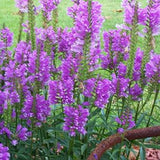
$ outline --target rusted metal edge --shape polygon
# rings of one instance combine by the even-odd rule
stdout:
[[[121,143],[124,138],[129,140],[142,139],[149,137],[155,137],[160,136],[160,126],[156,126],[154,127],[150,127],[139,129],[135,129],[127,131],[124,132],[123,135],[118,133],[107,138],[99,143],[96,148],[92,151],[87,160],[100,160],[100,159],[104,152],[115,145],[119,143]]]

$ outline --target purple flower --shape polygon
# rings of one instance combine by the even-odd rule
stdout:
[[[152,54],[150,60],[146,65],[145,68],[145,72],[146,70],[145,74],[148,81],[148,82],[153,83],[160,83],[160,55]]]
[[[31,54],[31,45],[26,43],[26,42],[21,41],[21,42],[18,43],[16,48],[15,49],[15,58],[16,62],[20,63],[21,64],[28,61],[29,54]]]
[[[118,133],[123,133],[124,131],[124,129],[122,128],[118,128]]]
[[[135,125],[135,123],[132,119],[132,113],[131,113],[129,108],[126,108],[124,112],[122,114],[120,118],[116,117],[115,120],[115,121],[123,127],[119,128],[118,127],[118,132],[121,133],[123,133],[126,128],[127,130],[133,128]]]
[[[84,89],[85,87],[83,94],[87,97],[89,98],[93,96],[93,92],[96,92],[94,91],[96,86],[95,87],[95,83],[98,81],[94,78],[93,78],[86,80],[84,83]]]
[[[64,112],[66,116],[65,115],[64,121],[65,121],[63,126],[63,130],[66,131],[68,131],[71,136],[76,136],[76,131],[77,131],[85,136],[86,132],[85,128],[84,128],[87,121],[87,116],[88,118],[89,113],[88,109],[86,109],[82,108],[79,104],[78,108],[75,108],[67,106],[64,108]]]
[[[140,100],[140,96],[143,92],[141,88],[140,88],[138,84],[135,84],[134,86],[130,88],[130,92],[129,92],[132,97],[133,101],[134,100],[140,101],[141,99]]]
[[[92,7],[91,6],[90,16],[89,13],[89,3],[83,0],[81,0],[78,6],[76,3],[73,7],[69,9],[68,13],[73,19],[74,17],[74,26],[71,31],[72,32],[71,36],[72,34],[71,43],[72,41],[71,48],[71,52],[75,53],[76,58],[77,58],[81,61],[83,58],[83,54],[88,54],[87,61],[90,66],[90,68],[89,68],[91,71],[98,67],[98,62],[101,50],[100,49],[100,38],[99,33],[100,35],[100,29],[102,26],[103,20],[104,20],[102,16],[101,15],[101,6],[98,2],[92,1],[91,5]],[[86,39],[90,39],[90,44],[88,47],[85,43]],[[86,51],[85,47],[87,47],[89,48],[86,49],[90,51]],[[84,53],[87,52],[89,53]],[[89,34],[89,38],[88,36]]]
[[[20,118],[23,119],[29,119],[33,117],[34,117],[34,113],[32,111],[33,97],[31,95],[27,95],[26,99],[24,103],[24,106],[21,111],[21,115]]]
[[[50,109],[48,100],[45,100],[44,96],[38,95],[36,95],[36,100],[35,104],[37,105],[33,106],[33,97],[30,95],[29,94],[26,98],[25,103],[24,101],[24,106],[21,111],[21,113],[22,113],[20,117],[23,119],[29,120],[34,117],[39,122],[45,122],[47,117],[50,115],[51,107]],[[32,108],[35,107],[34,109]]]
[[[101,55],[102,65],[101,63],[102,68],[107,69],[107,68],[112,69],[118,66],[121,61],[123,60],[127,60],[128,58],[128,50],[130,43],[130,39],[126,32],[125,32],[121,30],[111,30],[111,31],[103,33],[104,45],[104,50],[106,53],[106,55]]]
[[[6,94],[4,92],[0,91],[0,114],[3,114],[4,106],[6,98]]]
[[[28,0],[15,0],[16,4],[16,7],[22,12],[28,12]]]
[[[20,99],[18,93],[15,91],[14,91],[10,93],[10,100],[12,105],[16,103],[19,103],[20,101]]]
[[[12,118],[15,118],[16,117],[16,113],[15,109],[13,109],[11,115]]]
[[[19,140],[25,141],[29,138],[27,137],[30,137],[30,133],[27,128],[24,127],[24,128],[19,124],[18,123],[16,131],[16,135]]]
[[[40,0],[40,2],[42,6],[42,10],[43,10],[45,15],[48,20],[51,20],[51,15],[52,11],[56,9],[61,0]]]
[[[117,78],[115,74],[113,74],[112,77],[111,88],[112,92],[118,96],[119,97],[128,97],[128,91],[129,81],[131,80],[124,78]]]
[[[60,81],[50,81],[49,84],[49,100],[51,104],[61,103],[66,104],[70,104],[74,102],[73,95],[74,83],[72,79],[70,78],[71,79]]]
[[[50,115],[51,108],[49,106],[49,101],[47,100],[45,100],[44,96],[38,95],[37,94],[36,100],[37,104],[36,102],[36,116],[37,120],[41,122],[45,122],[47,117]]]
[[[152,34],[155,35],[159,35],[160,33],[160,8],[159,10],[160,6],[160,3],[158,2],[152,2],[154,3],[150,6],[147,6],[147,7],[142,10],[144,10],[142,14],[141,15],[143,14],[147,16],[145,17],[144,21],[145,26],[146,24],[146,22],[149,18],[149,24],[152,31]],[[141,22],[142,24],[144,23],[142,22]],[[148,12],[149,9],[149,14]]]
[[[124,21],[128,24],[132,24],[132,21],[134,14],[136,1],[135,0],[131,0],[131,2],[128,0],[123,0],[122,5],[122,6],[124,9]]]
[[[99,80],[96,87],[95,92],[96,92],[96,96],[95,105],[100,108],[104,108],[105,106],[109,101],[109,99],[112,93],[111,90],[111,82],[107,79],[101,79],[103,80]]]
[[[5,47],[9,47],[12,46],[13,40],[13,34],[10,30],[9,28],[3,28],[5,29],[1,29],[0,32],[0,41],[2,41],[5,45]]]
[[[2,145],[4,144],[0,143],[0,159],[3,160],[9,160],[10,158],[9,148]]]
[[[86,101],[81,104],[84,106],[90,106],[90,102]]]
[[[7,127],[3,126],[0,127],[2,127],[0,131],[0,134],[6,134],[8,138],[11,138],[12,133]]]
[[[43,41],[43,42],[48,40],[52,45],[56,43],[57,42],[56,38],[57,40],[57,36],[55,32],[56,31],[54,31],[52,26],[50,26],[44,29],[45,28],[37,28],[35,29],[36,35],[37,45],[39,41],[40,42]]]
[[[151,28],[152,32],[153,35],[157,35],[160,34],[160,11],[159,9],[160,5],[159,1],[153,1],[152,5],[148,4],[148,6],[144,8],[140,8],[140,5],[138,5],[138,23],[142,25],[146,26],[148,20],[149,24],[150,28]],[[124,13],[125,17],[125,21],[126,23],[131,25],[132,23],[134,13],[135,9],[135,0],[134,0],[130,2],[128,1],[130,0],[123,0],[123,2],[122,6],[124,9],[125,15]]]
[[[29,55],[29,59],[28,62],[29,60],[28,67],[28,72],[32,75],[28,78],[32,81],[31,82],[35,80],[36,78],[43,86],[47,84],[49,80],[50,76],[51,62],[50,58],[47,54],[46,52],[41,51],[39,56],[38,58],[38,54],[35,50],[33,53]]]
[[[133,79],[134,81],[138,81],[140,79],[141,73],[141,67],[143,56],[143,50],[142,52],[140,48],[138,48],[136,53],[134,62],[133,75]]]
[[[17,140],[12,140],[12,142],[11,142],[13,146],[15,146],[19,143],[18,142]]]
[[[70,52],[71,44],[74,43],[70,40],[73,39],[70,37],[73,37],[72,33],[70,32],[68,28],[62,29],[63,28],[58,28],[57,30],[58,48],[59,52],[67,53],[66,54],[66,55],[70,53],[71,51]]]
[[[118,77],[121,78],[125,78],[127,71],[127,67],[128,66],[124,65],[121,61],[118,67],[117,66],[118,70]]]
[[[92,155],[94,156],[95,160],[98,160],[98,158],[97,154]]]
[[[78,66],[79,64],[76,58],[75,58],[70,54],[65,58],[67,59],[62,60],[62,64],[59,68],[59,70],[63,73],[61,74],[62,80],[64,80],[72,79],[76,78],[76,75],[78,71]]]

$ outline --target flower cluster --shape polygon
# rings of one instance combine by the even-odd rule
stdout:
[[[101,63],[102,68],[107,69],[112,69],[117,67],[121,61],[126,60],[128,59],[128,55],[130,43],[130,37],[126,34],[128,33],[121,31],[123,30],[111,30],[113,31],[106,32],[105,31],[103,35],[104,41],[104,50],[106,53],[106,55],[101,55],[102,65]]]
[[[9,160],[10,158],[10,153],[8,152],[9,150],[9,148],[2,145],[4,144],[0,143],[0,159],[3,160]]]
[[[72,36],[73,34],[71,41],[73,42],[71,45],[71,51],[74,53],[76,53],[76,57],[81,59],[80,60],[80,61],[84,58],[81,56],[86,56],[85,53],[86,55],[85,45],[89,45],[89,44],[85,44],[86,41],[90,41],[87,43],[90,43],[88,57],[87,58],[88,62],[89,60],[90,69],[92,69],[93,70],[97,65],[100,53],[100,38],[99,33],[100,35],[100,29],[102,26],[103,22],[103,18],[101,15],[101,5],[97,2],[92,1],[91,6],[89,6],[89,2],[83,1],[85,0],[80,0],[79,4],[74,4],[74,6],[68,12],[69,16],[70,14],[73,19],[74,17],[74,26],[72,29]]]
[[[122,126],[122,128],[119,128],[118,131],[119,133],[123,133],[126,128],[128,130],[134,127],[135,125],[135,123],[132,119],[132,112],[131,114],[130,109],[127,108],[122,114],[120,118],[116,117],[115,120],[116,122]]]
[[[50,104],[62,103],[63,104],[70,104],[74,102],[73,95],[74,84],[72,79],[67,79],[69,80],[59,81],[50,81],[49,84],[49,98]]]
[[[122,111],[122,115],[114,120],[122,127],[118,129],[118,133],[123,133],[125,129],[130,129],[134,127],[135,123],[132,119],[132,113],[128,108],[123,112],[126,101],[130,103],[137,103],[134,101],[140,101],[144,91],[148,89],[150,85],[154,86],[158,86],[160,82],[160,55],[154,53],[154,51],[148,54],[147,63],[144,55],[147,54],[147,49],[143,52],[140,48],[134,47],[132,31],[134,31],[132,27],[134,19],[137,13],[138,25],[143,25],[144,31],[151,31],[152,36],[160,33],[160,0],[152,0],[150,4],[145,8],[141,8],[139,4],[137,5],[136,0],[123,0],[122,4],[125,14],[125,22],[120,29],[111,30],[103,32],[104,48],[100,40],[100,32],[104,19],[101,14],[101,6],[98,2],[90,0],[72,0],[73,6],[69,8],[68,14],[73,20],[73,27],[64,29],[54,26],[50,26],[53,15],[53,23],[56,23],[57,7],[61,0],[40,0],[43,17],[43,28],[36,28],[30,17],[36,10],[32,0],[16,0],[16,4],[22,16],[27,12],[29,6],[29,16],[27,24],[21,25],[25,27],[26,40],[19,41],[12,52],[9,50],[13,43],[13,35],[7,27],[0,30],[0,121],[0,141],[4,142],[3,137],[7,138],[11,147],[17,146],[19,142],[28,140],[31,135],[42,136],[41,132],[45,128],[50,127],[51,123],[58,125],[56,128],[62,127],[62,119],[64,118],[63,130],[69,133],[70,136],[74,136],[78,133],[82,134],[80,140],[87,132],[85,126],[88,120],[89,110],[94,111],[95,117],[100,110],[109,117],[110,110],[114,109],[120,113],[120,108],[114,108],[123,101]],[[10,155],[7,148],[0,143],[0,159],[9,159]],[[50,104],[65,110],[63,115],[60,111],[54,113],[55,117],[54,122],[52,117]],[[43,142],[43,137],[41,137],[39,142],[34,144],[37,145]],[[58,145],[57,154],[63,150]],[[41,127],[40,134],[36,133],[38,127]],[[95,131],[99,134],[101,132],[98,127]],[[55,134],[55,138],[59,139],[59,135]],[[134,53],[130,58],[130,55],[134,49]],[[60,121],[56,119],[60,114]],[[144,103],[139,103],[140,108]],[[136,119],[138,116],[138,110],[137,108]],[[40,150],[37,148],[37,155]],[[147,85],[142,85],[143,81]],[[92,122],[93,117],[89,118]],[[63,133],[63,137],[67,133]],[[99,107],[96,109],[92,107]],[[11,149],[11,155],[13,150]]]
[[[140,95],[142,95],[143,92],[141,87],[137,84],[134,85],[134,86],[130,88],[130,95],[131,95],[133,100],[140,101],[141,100]]]
[[[138,9],[137,13],[138,19],[138,23],[144,26],[148,25],[147,24],[148,21],[149,23],[149,25],[152,31],[153,35],[157,35],[160,34],[160,11],[159,9],[160,5],[159,1],[152,1],[147,7],[143,8],[140,7],[140,5],[138,5]],[[134,14],[136,1],[134,0],[132,0],[130,3],[129,0],[123,0],[122,7],[124,8],[125,14],[124,13],[125,21],[126,23],[131,25],[132,24],[133,16]]]
[[[38,80],[43,85],[44,85],[48,82],[50,77],[50,73],[51,65],[50,66],[51,61],[49,56],[48,56],[46,52],[42,51],[43,52],[37,53],[35,50],[33,53],[29,55],[29,57],[28,62],[29,60],[28,67],[28,72],[32,75],[28,78],[31,79],[31,82],[35,80]]]
[[[16,7],[22,12],[28,12],[28,1],[30,0],[15,0],[16,4]]]
[[[151,57],[150,61],[146,64],[145,71],[147,72],[145,72],[147,80],[151,83],[160,83],[160,55],[154,54],[152,54]]]
[[[82,134],[85,135],[86,133],[86,131],[84,127],[87,121],[87,116],[88,118],[89,113],[88,109],[81,108],[83,107],[79,105],[78,108],[75,108],[67,106],[64,108],[64,112],[66,116],[64,119],[65,122],[64,123],[63,129],[64,131],[68,131],[71,136],[76,136],[76,131],[77,131]]]
[[[120,78],[115,76],[117,75],[113,74],[112,77],[112,82],[111,87],[112,91],[116,96],[121,97],[128,97],[128,91],[129,81],[131,81],[127,78],[122,78],[124,77]]]
[[[0,49],[3,48],[10,47],[12,45],[13,41],[13,33],[8,29],[10,28],[3,28],[5,29],[1,29],[0,32]]]
[[[132,79],[135,81],[136,81],[140,80],[141,72],[141,68],[143,56],[143,50],[142,52],[140,48],[138,48],[135,56],[134,64],[133,71],[133,75]]]
[[[28,137],[32,136],[31,135],[31,131],[30,133],[27,128],[23,127],[21,126],[23,125],[18,124],[17,127],[15,135],[13,135],[14,139],[12,141],[12,145],[16,146],[18,144],[18,140],[25,141],[29,138]]]
[[[22,115],[21,113],[21,119],[26,119],[29,126],[31,122],[31,118],[36,118],[37,123],[36,123],[39,127],[41,124],[41,123],[46,121],[46,118],[50,115],[51,107],[50,109],[48,100],[45,100],[44,96],[38,95],[37,94],[35,99],[33,96],[28,95],[26,98],[25,103],[24,101],[24,106],[21,111]]]
[[[105,106],[109,101],[109,99],[112,93],[111,90],[111,82],[107,79],[102,79],[104,80],[99,80],[97,83],[96,89],[95,90],[96,96],[95,105],[100,108],[104,108]]]
[[[22,41],[18,43],[16,48],[15,49],[15,61],[20,64],[25,63],[28,61],[29,55],[31,52],[31,45],[23,41]]]
[[[52,11],[56,9],[61,0],[40,0],[40,2],[42,6],[42,10],[43,10],[45,15],[48,20],[51,20],[51,15]]]

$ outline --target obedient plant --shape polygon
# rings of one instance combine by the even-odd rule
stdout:
[[[1,144],[0,142],[0,158],[4,160],[9,160],[10,155],[8,151],[9,150],[8,147],[3,146],[2,142]]]
[[[122,135],[127,130],[141,126],[150,126],[154,121],[152,117],[158,105],[157,101],[159,97],[160,75],[160,57],[156,50],[157,46],[155,39],[160,35],[160,0],[150,0],[147,6],[142,8],[136,0],[123,0],[122,5],[124,12],[124,24],[118,25],[117,29],[102,32],[101,38],[101,30],[104,20],[101,14],[101,6],[98,1],[88,0],[72,0],[73,6],[68,8],[68,15],[73,19],[73,26],[70,28],[58,28],[58,9],[60,0],[40,0],[40,5],[36,7],[33,0],[16,0],[16,7],[18,8],[20,16],[20,23],[17,43],[13,45],[13,34],[10,29],[4,26],[0,31],[0,136],[0,159],[64,159],[87,159],[87,157],[96,144],[105,137],[117,132]],[[119,153],[111,152],[105,154],[110,159],[109,155],[115,159],[122,157],[130,153],[121,152],[119,147]],[[42,17],[42,26],[38,27],[35,22],[36,17]],[[144,43],[140,45],[139,41],[143,39]],[[26,22],[24,22],[25,17],[28,17]]]

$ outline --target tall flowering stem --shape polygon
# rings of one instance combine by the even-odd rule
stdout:
[[[154,99],[152,106],[151,111],[149,115],[149,118],[146,126],[147,128],[150,124],[151,117],[153,113],[154,109],[156,105],[155,106],[156,102],[156,101],[158,97],[159,93],[159,90],[160,84],[156,90],[155,96]]]
[[[145,44],[144,51],[144,57],[142,61],[141,77],[141,81],[143,81],[144,75],[145,74],[144,69],[147,62],[149,61],[150,57],[150,53],[153,49],[154,50],[152,30],[151,23],[151,18],[150,20],[151,14],[151,10],[153,10],[153,0],[149,0],[149,3],[147,7],[147,16],[145,24],[146,28],[145,42],[144,40],[145,43],[144,46]]]
[[[34,9],[34,5],[33,0],[28,0],[28,18],[29,24],[30,34],[30,38],[31,42],[32,50],[35,50],[36,49],[36,45],[35,30],[35,20]]]
[[[132,21],[131,33],[130,48],[129,58],[128,63],[129,63],[128,66],[128,74],[129,78],[133,79],[132,78],[133,70],[135,55],[137,47],[138,33],[138,3],[137,1],[134,7],[134,13]]]
[[[58,8],[54,9],[56,10],[53,10],[52,16],[53,26],[54,31],[57,32],[58,18]]]
[[[21,40],[22,35],[22,31],[23,27],[22,26],[24,19],[24,13],[20,11],[19,14],[20,14],[20,18],[19,29],[18,42],[18,44]]]
[[[86,80],[88,76],[89,67],[88,64],[88,60],[90,51],[91,41],[91,37],[92,21],[92,17],[91,13],[92,9],[92,0],[87,0],[88,4],[88,24],[89,22],[88,27],[88,33],[87,31],[85,37],[84,41],[83,52],[83,56],[81,62],[80,73],[80,77],[83,79],[81,80]]]

